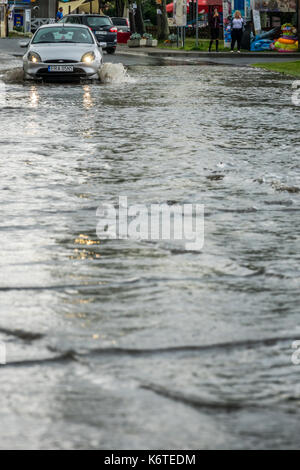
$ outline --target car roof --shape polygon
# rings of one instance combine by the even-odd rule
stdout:
[[[88,26],[81,24],[56,23],[52,23],[54,24],[48,24],[40,26],[39,30],[40,29],[56,27],[61,27],[65,28],[74,27],[84,28],[90,30],[88,27]]]
[[[64,18],[71,16],[80,17],[97,17],[108,18],[110,17],[106,15],[92,14],[86,14],[82,13],[78,14],[73,14],[72,13],[65,15]]]

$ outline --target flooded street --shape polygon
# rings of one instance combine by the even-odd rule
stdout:
[[[7,364],[0,367],[1,383],[0,406],[1,411],[0,448],[54,449],[147,449],[298,448],[300,426],[300,365],[292,364],[292,342],[300,339],[299,304],[299,235],[300,184],[299,129],[300,108],[291,104],[291,79],[247,67],[221,65],[155,66],[150,63],[135,64],[132,58],[126,78],[104,84],[29,84],[7,79],[0,108],[1,122],[1,233],[0,341],[6,345]],[[175,204],[194,203],[205,204],[205,240],[203,250],[194,253],[171,241],[98,240],[96,208],[103,202],[117,203],[119,196],[127,196],[129,204]],[[1,69],[20,67],[20,59],[1,56]]]

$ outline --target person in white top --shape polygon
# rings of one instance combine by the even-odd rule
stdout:
[[[240,11],[237,10],[235,13],[231,23],[231,35],[232,39],[231,44],[231,52],[233,52],[236,41],[237,42],[238,52],[239,53],[240,53],[241,43],[243,32],[244,25],[244,21],[241,15]]]

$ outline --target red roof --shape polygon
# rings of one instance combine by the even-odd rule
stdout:
[[[198,0],[198,10],[199,12],[203,10],[204,7],[213,6],[222,6],[222,0]],[[173,3],[170,3],[166,5],[166,10],[168,13],[172,13],[173,11]],[[196,3],[196,0],[187,0],[187,3]],[[189,11],[189,6],[187,6],[187,11]]]

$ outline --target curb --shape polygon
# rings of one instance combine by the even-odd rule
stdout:
[[[154,51],[146,50],[143,48],[137,48],[133,51],[122,51],[123,46],[117,49],[118,54],[151,56],[152,57],[169,57],[200,58],[204,57],[217,58],[239,57],[248,58],[272,58],[276,61],[277,58],[298,58],[300,61],[300,53],[284,53],[278,54],[270,52],[270,53],[247,52],[243,52],[239,54],[235,53],[225,52],[218,52],[184,51],[159,50],[157,49]]]

